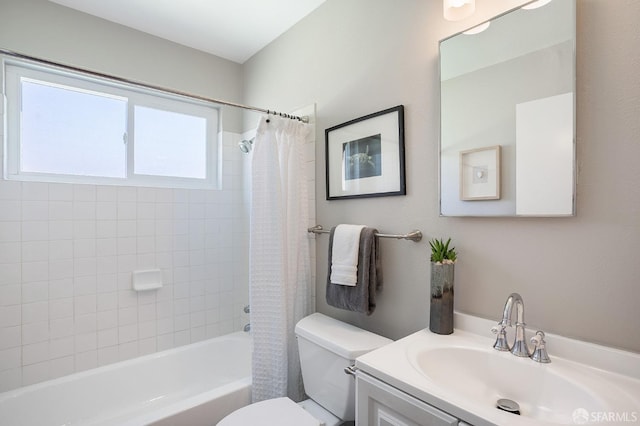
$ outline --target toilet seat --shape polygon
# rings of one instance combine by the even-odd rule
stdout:
[[[246,406],[231,413],[220,421],[216,426],[243,426],[250,425],[273,426],[321,426],[320,421],[314,417],[290,399],[285,397],[282,397],[263,401]]]

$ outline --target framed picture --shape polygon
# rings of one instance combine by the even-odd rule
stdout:
[[[405,174],[404,135],[404,109],[402,105],[378,112],[326,129],[325,133],[326,143],[326,196],[327,200],[398,195],[406,195]]]
[[[501,146],[495,146],[473,149],[460,152],[460,200],[496,200],[501,198],[500,189],[500,168]]]

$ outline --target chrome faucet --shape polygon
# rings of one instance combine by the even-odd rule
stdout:
[[[534,352],[530,353],[525,338],[524,307],[524,303],[522,297],[517,293],[511,293],[505,302],[502,319],[497,326],[492,327],[492,332],[497,335],[496,341],[493,346],[496,350],[503,351],[511,351],[512,354],[521,357],[531,357],[535,362],[547,363],[551,362],[546,351],[546,343],[544,339],[545,335],[542,331],[538,331],[531,341],[535,348]],[[514,304],[516,311],[516,329],[514,342],[511,347],[507,341],[506,330],[506,326],[512,326],[512,319]]]
[[[530,353],[525,338],[524,305],[522,297],[517,293],[512,293],[507,299],[505,303],[502,320],[498,324],[491,329],[498,336],[494,345],[494,348],[501,351],[509,351],[513,354],[520,357],[530,357]],[[505,328],[512,325],[512,317],[514,306],[516,310],[516,333],[513,346],[510,347],[506,339],[506,333]]]

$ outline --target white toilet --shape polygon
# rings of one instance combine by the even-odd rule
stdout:
[[[314,313],[298,322],[295,329],[298,345],[305,393],[311,398],[297,404],[287,398],[277,398],[256,403],[237,410],[219,422],[217,426],[244,426],[248,425],[275,426],[335,426],[347,421],[355,421],[355,379],[345,373],[344,369],[354,364],[354,358],[392,342],[386,338],[334,319],[319,313]]]

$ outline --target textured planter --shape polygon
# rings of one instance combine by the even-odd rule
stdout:
[[[453,330],[454,285],[454,264],[439,264],[432,262],[431,267],[430,298],[430,318],[429,327],[430,331],[439,334],[451,334]]]

